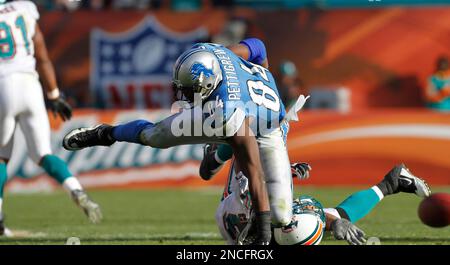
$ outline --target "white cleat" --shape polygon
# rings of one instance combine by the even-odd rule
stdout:
[[[2,213],[0,213],[0,237],[3,236],[8,237],[12,237],[13,235],[13,234],[9,229],[4,226],[4,217]]]
[[[413,193],[420,197],[426,197],[430,195],[431,191],[426,182],[422,179],[412,174],[410,170],[403,164],[401,164],[396,166],[388,172],[384,178],[383,182],[385,183],[388,190],[389,194],[394,194],[400,192]]]
[[[413,175],[407,167],[403,165],[403,167],[401,170],[399,178],[399,183],[400,189],[403,189],[408,190],[413,189],[414,192],[417,196],[422,197],[426,197],[430,196],[431,192],[431,191],[425,180],[422,179]]]
[[[73,199],[79,207],[81,207],[84,212],[89,219],[92,223],[96,224],[100,223],[103,218],[101,210],[99,205],[90,199],[86,192],[82,190],[76,190],[72,192],[72,197]]]

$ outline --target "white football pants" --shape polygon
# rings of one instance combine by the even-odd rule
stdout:
[[[42,87],[36,75],[25,73],[15,73],[5,77],[0,77],[0,158],[6,159],[10,159],[13,150],[14,134],[17,125],[20,126],[25,138],[29,154],[33,161],[38,163],[43,156],[51,154],[50,133],[50,127],[44,101]]]

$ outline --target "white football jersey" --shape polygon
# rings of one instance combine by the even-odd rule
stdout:
[[[34,55],[34,46],[33,39],[35,32],[36,23],[39,18],[39,14],[36,5],[31,1],[14,1],[4,4],[0,4],[0,77],[7,76],[12,73],[23,72],[36,74],[36,61]]]
[[[219,230],[223,238],[231,245],[237,244],[239,236],[246,227],[251,215],[251,201],[248,184],[248,179],[240,171],[237,175],[233,174],[231,177],[230,189],[229,190],[231,193],[224,197],[219,206],[216,212],[216,222],[219,228]]]

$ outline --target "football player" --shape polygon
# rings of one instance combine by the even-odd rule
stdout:
[[[273,229],[275,234],[273,243],[282,244],[298,244],[302,245],[319,244],[324,232],[317,229],[317,223],[323,223],[323,230],[332,231],[334,236],[337,240],[344,240],[353,245],[360,245],[365,243],[365,235],[363,231],[353,224],[365,216],[386,196],[402,192],[415,194],[420,197],[427,197],[432,193],[424,180],[413,175],[405,165],[401,164],[396,166],[387,173],[381,182],[368,189],[359,191],[351,195],[336,207],[322,209],[321,204],[314,199],[295,199],[293,206],[293,219],[290,225]],[[216,213],[216,221],[222,236],[230,244],[247,244],[252,241],[251,229],[252,223],[252,210],[248,192],[246,192],[246,179],[242,172],[236,173],[231,169],[221,202]],[[211,169],[207,165],[217,165],[216,157],[220,156],[224,158],[230,154],[228,148],[217,146],[205,145],[205,155],[201,165],[201,171],[208,172],[208,180],[213,176],[212,172],[218,173],[218,167]],[[291,165],[293,177],[301,179],[308,179],[311,168],[307,163],[295,163]],[[303,218],[304,215],[314,215],[314,222],[310,222],[308,218]],[[306,206],[312,207],[312,209],[303,209],[307,200]],[[215,163],[205,162],[213,159]]]
[[[13,148],[15,127],[20,126],[24,135],[30,157],[52,177],[68,191],[75,202],[85,213],[94,224],[101,220],[101,212],[99,206],[89,198],[78,181],[69,170],[67,164],[58,157],[52,154],[50,140],[50,128],[39,78],[43,81],[47,90],[46,94],[55,115],[57,114],[65,121],[71,118],[72,112],[71,108],[62,97],[57,85],[53,66],[49,58],[43,36],[37,22],[39,15],[37,8],[32,1],[18,1],[8,2],[0,0],[0,235],[4,234],[5,230],[3,220],[2,208],[4,187],[7,180],[7,164],[10,159]]]
[[[178,145],[189,144],[226,143],[231,147],[236,158],[236,166],[249,180],[249,189],[256,214],[257,239],[253,242],[257,244],[268,244],[271,238],[271,225],[281,227],[290,223],[292,218],[292,181],[290,165],[284,139],[287,131],[286,112],[281,100],[272,75],[267,68],[268,64],[265,46],[260,39],[250,38],[228,48],[217,44],[201,43],[195,45],[179,57],[174,65],[173,84],[176,98],[189,103],[183,110],[157,123],[142,120],[138,120],[115,126],[101,124],[90,128],[79,128],[68,133],[63,140],[64,149],[75,151],[87,147],[100,145],[108,146],[117,141],[136,143],[158,148],[166,148]],[[298,111],[304,103],[305,99],[302,95],[293,109]]]

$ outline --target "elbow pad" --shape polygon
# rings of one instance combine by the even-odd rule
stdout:
[[[267,54],[265,45],[264,44],[260,39],[254,38],[250,38],[243,40],[239,43],[247,46],[250,52],[250,55],[248,61],[252,62],[253,63],[261,65],[263,61],[267,58]]]

